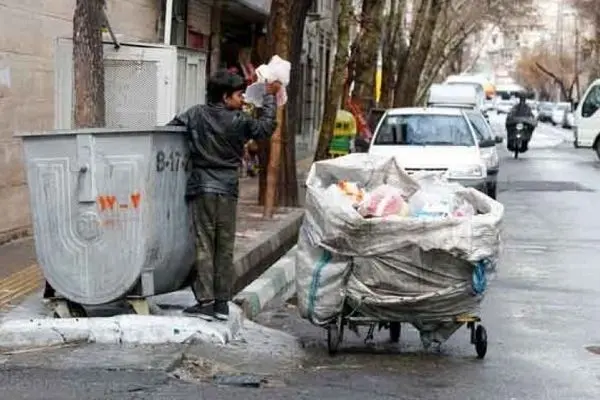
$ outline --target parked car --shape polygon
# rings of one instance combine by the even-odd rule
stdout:
[[[486,163],[483,161],[477,136],[465,113],[467,111],[456,108],[435,107],[421,108],[393,108],[386,112],[375,132],[368,153],[375,156],[393,156],[401,160],[404,168],[409,174],[418,171],[429,171],[445,173],[449,180],[458,182],[465,186],[475,188],[484,193],[488,192]]]
[[[498,114],[508,114],[514,105],[515,101],[511,99],[510,100],[504,99],[499,99],[496,103],[496,110]]]
[[[562,102],[556,104],[552,111],[551,121],[553,125],[562,125],[565,117],[565,113],[571,110],[571,104],[567,102]]]
[[[550,102],[540,102],[538,108],[538,115],[537,117],[538,121],[543,122],[550,122],[552,118],[552,113],[554,106],[554,104]]]
[[[574,126],[574,112],[569,109],[569,110],[564,113],[564,119],[563,117],[562,127],[566,129],[572,129]]]
[[[481,157],[487,168],[487,182],[486,193],[491,197],[496,199],[497,191],[497,180],[500,167],[499,157],[497,151],[496,144],[502,142],[502,137],[496,136],[493,131],[488,121],[486,114],[482,112],[479,106],[479,95],[472,87],[460,87],[455,85],[439,84],[431,86],[427,103],[427,107],[452,108],[464,110],[464,113],[477,137]]]

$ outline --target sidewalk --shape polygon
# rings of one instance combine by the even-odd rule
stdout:
[[[274,262],[283,255],[294,245],[303,214],[302,209],[280,208],[272,220],[266,220],[262,218],[263,207],[257,205],[258,193],[258,178],[241,178],[240,183],[240,195],[237,212],[238,217],[235,247],[234,263],[238,278],[235,284],[236,293],[260,275]],[[29,237],[0,246],[0,311],[14,307],[27,295],[41,288],[44,279],[40,269],[37,265],[33,238]],[[312,162],[312,157],[297,162],[299,181],[302,181]]]

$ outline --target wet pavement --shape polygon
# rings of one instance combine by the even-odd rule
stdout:
[[[3,398],[62,399],[362,399],[472,399],[479,400],[596,399],[600,398],[600,297],[600,276],[596,269],[596,250],[600,245],[600,178],[600,163],[591,149],[574,149],[570,142],[570,132],[542,124],[536,131],[529,151],[516,161],[505,150],[501,150],[502,161],[499,200],[505,204],[504,244],[497,277],[490,286],[481,314],[489,336],[488,354],[484,360],[477,360],[466,329],[462,328],[437,351],[422,351],[416,330],[403,326],[401,344],[388,344],[388,333],[383,331],[376,335],[375,345],[364,345],[365,328],[360,338],[347,331],[340,353],[332,358],[327,355],[325,331],[299,319],[293,305],[285,304],[262,313],[260,322],[291,334],[297,338],[304,350],[288,354],[274,343],[262,362],[259,357],[253,362],[267,365],[267,361],[285,358],[288,362],[271,367],[269,375],[279,383],[258,389],[218,386],[206,379],[191,383],[160,371],[126,368],[122,370],[84,368],[65,365],[45,367],[6,363],[4,370],[0,369],[0,390]],[[492,123],[501,128],[502,120],[492,115]],[[268,341],[259,344],[247,343],[251,347],[270,346]]]

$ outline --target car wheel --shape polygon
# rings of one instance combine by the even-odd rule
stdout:
[[[599,159],[600,159],[600,140],[597,139],[594,145],[594,149]]]
[[[497,196],[497,185],[494,181],[494,183],[488,183],[487,186],[487,195],[491,198],[495,200],[496,200]]]

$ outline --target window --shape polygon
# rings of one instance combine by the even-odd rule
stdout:
[[[588,93],[582,105],[582,117],[587,118],[592,116],[600,107],[600,85],[595,85]]]
[[[485,119],[481,113],[473,111],[465,112],[465,113],[473,128],[480,143],[482,142],[493,141],[491,129],[487,123],[486,123]]]
[[[466,119],[461,115],[406,114],[408,115],[401,115],[387,116],[381,125],[374,142],[374,145],[415,145],[452,146],[471,146],[475,145],[472,134]]]

